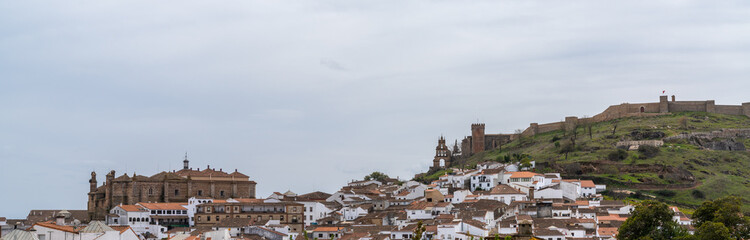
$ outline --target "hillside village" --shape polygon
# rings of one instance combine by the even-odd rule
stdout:
[[[186,154],[182,169],[150,176],[107,173],[103,184],[99,185],[95,171],[90,175],[87,210],[31,210],[26,219],[0,219],[2,240],[261,240],[407,240],[540,239],[551,240],[616,239],[620,227],[636,212],[636,203],[628,200],[614,200],[603,193],[630,194],[628,188],[656,189],[666,193],[694,194],[688,201],[704,200],[703,191],[713,195],[712,200],[730,193],[709,190],[718,186],[715,179],[728,178],[740,194],[748,183],[744,174],[750,128],[747,120],[750,113],[750,102],[738,106],[715,105],[713,101],[676,101],[661,95],[659,102],[614,105],[592,118],[566,117],[564,122],[544,124],[531,123],[528,129],[512,134],[484,134],[484,124],[472,124],[472,135],[448,148],[444,137],[439,138],[431,170],[410,180],[395,179],[376,171],[363,179],[349,182],[333,193],[315,192],[307,193],[275,192],[267,196],[255,196],[256,182],[236,169],[232,172],[213,168],[191,168]],[[696,231],[693,220],[678,207],[663,205],[664,216],[691,233]],[[720,165],[703,163],[719,157],[726,162],[722,167],[735,169],[712,169]],[[580,128],[581,136],[588,130],[587,137],[576,138]],[[582,174],[585,166],[593,177]],[[739,205],[735,212],[742,217]],[[647,149],[655,150],[649,157]],[[663,190],[669,187],[679,192]]]
[[[32,210],[26,219],[1,219],[3,240],[67,240],[71,239],[94,240],[142,240],[147,239],[194,240],[295,239],[400,240],[413,238],[418,224],[425,226],[422,239],[461,240],[492,238],[528,239],[532,237],[551,240],[564,239],[614,239],[618,227],[628,218],[634,206],[615,200],[604,200],[600,193],[607,187],[588,180],[562,179],[558,173],[536,173],[519,169],[519,165],[488,162],[477,165],[475,169],[455,169],[429,184],[383,177],[349,182],[334,193],[315,192],[298,194],[291,191],[277,192],[263,198],[230,198],[190,197],[187,202],[138,202],[134,204],[119,204],[111,208],[104,219],[92,220],[85,210]],[[690,227],[692,220],[673,206],[674,220],[683,225]]]

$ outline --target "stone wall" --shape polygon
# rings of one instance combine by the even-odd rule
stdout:
[[[726,105],[715,105],[715,113],[731,115],[743,115],[743,110],[742,106]]]

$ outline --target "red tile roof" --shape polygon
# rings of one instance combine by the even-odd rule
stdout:
[[[124,211],[131,212],[140,212],[147,211],[140,206],[136,205],[120,205],[119,207],[123,209]]]
[[[181,205],[187,205],[187,203],[137,203],[140,205],[150,210],[187,210],[186,208]]]
[[[313,232],[335,232],[342,228],[339,227],[318,227],[314,229]]]
[[[79,233],[77,232],[84,228],[80,228],[76,229],[75,227],[71,226],[61,226],[56,224],[51,221],[47,222],[38,222],[31,226],[32,229],[35,226],[40,226],[58,230],[66,232],[75,233]]]
[[[530,172],[513,172],[510,177],[511,178],[531,178],[535,176],[540,176],[541,174]]]

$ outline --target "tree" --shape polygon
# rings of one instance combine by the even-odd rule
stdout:
[[[529,157],[528,157],[521,159],[519,166],[522,169],[528,169],[532,167],[531,161]]]
[[[696,227],[701,228],[704,224],[717,223],[722,223],[728,230],[733,238],[740,239],[750,239],[750,217],[744,216],[741,211],[742,199],[734,196],[729,196],[711,201],[707,201],[703,202],[693,215]],[[714,229],[719,227],[712,226],[713,230]]]
[[[628,152],[625,150],[619,148],[609,153],[607,158],[612,161],[620,161],[626,159],[628,156]]]
[[[568,153],[573,152],[575,149],[575,143],[571,141],[569,142],[565,142],[561,147],[559,151],[560,153],[565,155],[565,160],[569,159],[568,158]]]
[[[731,237],[729,229],[722,223],[718,222],[706,222],[699,227],[695,233],[696,239],[704,240],[725,239],[736,239]]]
[[[616,130],[618,126],[618,121],[614,121],[613,123],[613,127],[611,135],[614,136],[615,136]]]
[[[653,239],[657,240],[666,239],[672,239],[684,236],[688,234],[684,228],[680,227],[677,223],[672,220],[673,213],[666,204],[652,200],[645,200],[637,205],[631,216],[621,225],[618,231],[617,238],[619,240]]]
[[[389,176],[381,172],[376,171],[374,172],[373,172],[369,175],[365,176],[364,180],[368,181],[370,180],[374,180],[382,182],[389,178]]]
[[[417,225],[414,231],[414,233],[411,239],[414,240],[421,240],[422,238],[423,233],[426,231],[426,227],[424,226],[422,221],[418,221]]]

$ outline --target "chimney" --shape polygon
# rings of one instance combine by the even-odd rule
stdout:
[[[535,188],[533,187],[529,189],[529,197],[530,199],[528,200],[534,200],[534,194]]]
[[[60,214],[61,215],[59,215],[55,217],[56,223],[56,225],[60,226],[64,226],[65,224],[65,216],[64,216]]]
[[[672,95],[671,98],[672,102],[675,102],[675,95]]]

